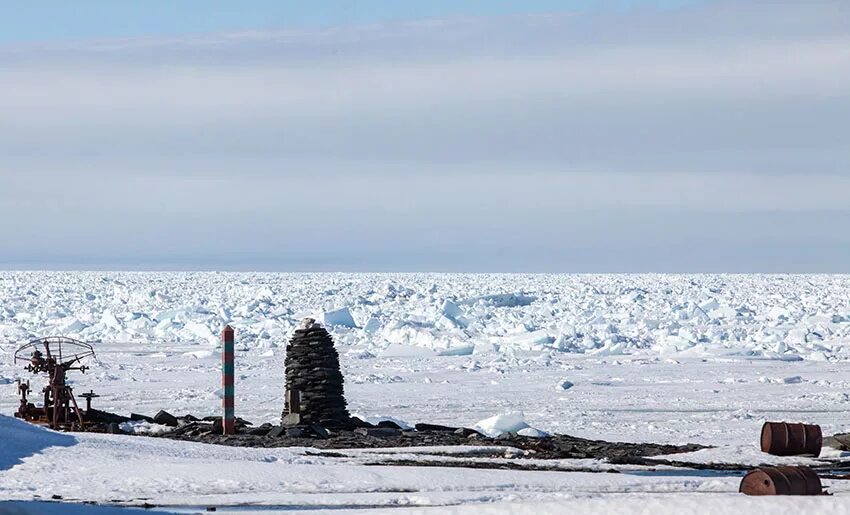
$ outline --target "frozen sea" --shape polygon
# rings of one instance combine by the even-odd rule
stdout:
[[[16,407],[15,379],[39,380],[11,361],[15,346],[41,336],[64,335],[94,343],[98,357],[89,373],[72,377],[78,390],[98,392],[94,406],[116,412],[218,414],[220,403],[219,331],[229,322],[237,331],[237,415],[257,424],[278,421],[283,404],[283,363],[287,338],[305,316],[323,321],[335,339],[341,358],[350,411],[366,418],[472,426],[494,415],[511,413],[538,430],[601,439],[716,445],[690,459],[735,463],[808,462],[773,458],[758,453],[758,434],[764,420],[819,423],[827,434],[849,431],[850,276],[708,275],[303,274],[200,273],[0,272],[0,393],[0,414],[11,415]],[[0,499],[27,501],[57,495],[74,502],[94,501],[133,506],[149,502],[171,510],[232,509],[367,511],[392,508],[482,513],[560,513],[564,512],[697,513],[727,511],[850,510],[850,487],[838,480],[825,480],[834,498],[751,500],[736,494],[740,476],[680,471],[623,470],[620,474],[364,466],[363,452],[342,459],[318,458],[303,449],[235,449],[113,435],[57,435],[2,417],[0,431],[8,443],[0,453]]]

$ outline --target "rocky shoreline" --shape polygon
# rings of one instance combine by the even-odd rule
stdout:
[[[353,417],[351,421],[356,428],[326,428],[320,425],[298,426],[273,426],[269,424],[253,427],[245,421],[239,421],[236,435],[222,435],[219,429],[220,421],[213,416],[204,421],[189,417],[177,419],[177,426],[171,430],[150,434],[155,437],[228,446],[269,448],[288,447],[307,447],[324,450],[343,449],[365,449],[407,447],[469,446],[484,447],[509,447],[526,451],[519,456],[540,459],[604,459],[616,463],[627,463],[654,456],[692,452],[706,447],[696,444],[678,445],[614,442],[586,439],[563,435],[532,437],[509,433],[494,437],[489,437],[469,428],[459,428],[429,424],[417,424],[414,429],[406,430],[389,421],[374,426]]]

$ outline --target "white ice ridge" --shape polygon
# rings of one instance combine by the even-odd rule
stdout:
[[[0,341],[19,342],[45,335],[64,335],[90,341],[141,343],[193,343],[214,345],[224,324],[234,325],[241,348],[280,348],[305,316],[312,316],[330,327],[339,345],[374,355],[410,356],[427,355],[510,354],[518,352],[560,352],[608,355],[643,353],[666,357],[738,356],[785,360],[830,360],[847,358],[850,327],[850,276],[804,275],[558,275],[164,273],[47,272],[0,272]]]

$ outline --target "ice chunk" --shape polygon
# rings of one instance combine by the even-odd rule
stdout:
[[[366,323],[363,328],[364,331],[369,334],[373,334],[379,331],[381,327],[381,323],[379,319],[372,317]]]
[[[209,327],[204,324],[189,321],[184,325],[184,329],[193,335],[202,340],[207,341],[216,341],[217,339]]]
[[[544,431],[530,427],[528,427],[517,431],[517,435],[535,438],[542,438],[550,436],[550,434]]]
[[[788,384],[798,384],[803,382],[803,380],[801,376],[791,376],[783,379],[783,383]]]
[[[107,309],[103,314],[100,322],[107,328],[118,330],[124,329],[112,311]]]
[[[719,304],[717,300],[712,298],[703,302],[698,304],[699,308],[703,311],[707,313],[715,310],[719,308]]]
[[[556,338],[549,334],[548,330],[542,329],[534,331],[518,333],[506,336],[500,340],[500,345],[515,346],[518,348],[526,350],[539,350],[545,346],[549,346],[555,342]]]
[[[473,351],[473,355],[490,354],[496,353],[499,351],[499,347],[495,344],[487,341],[475,343]]]
[[[346,357],[347,356],[353,359],[368,359],[375,358],[375,355],[371,352],[365,349],[352,349],[346,352]]]
[[[522,294],[495,294],[471,298],[461,301],[460,304],[473,304],[482,303],[494,307],[517,307],[528,306],[536,300],[534,297]]]
[[[811,353],[806,357],[807,360],[812,361],[824,361],[822,362],[828,361],[828,359],[827,355],[823,352],[820,351],[816,351]]]
[[[166,433],[173,430],[173,428],[165,425],[157,424],[144,421],[132,421],[121,423],[119,426],[122,431],[129,434],[150,435],[154,435]]]
[[[457,327],[464,328],[469,325],[469,321],[464,316],[458,305],[448,299],[443,302],[441,309],[442,314],[449,320],[453,322]]]
[[[319,319],[324,325],[333,326],[337,326],[353,328],[357,327],[348,307],[323,313]]]
[[[524,419],[524,413],[517,411],[500,414],[480,421],[473,427],[478,431],[490,437],[495,437],[505,433],[515,433],[519,431],[530,427]]]
[[[460,345],[458,346],[450,347],[447,349],[438,352],[438,355],[443,356],[461,356],[472,355],[475,349],[475,345]]]
[[[62,327],[60,329],[61,334],[77,334],[84,330],[88,326],[76,318],[74,318]]]
[[[442,304],[441,311],[445,317],[454,319],[462,316],[463,315],[458,305],[450,300],[446,299]]]
[[[199,359],[209,358],[215,356],[217,351],[211,350],[203,350],[199,351],[195,351],[183,353],[183,356],[192,357]]]

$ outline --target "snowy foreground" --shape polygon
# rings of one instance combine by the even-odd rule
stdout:
[[[665,443],[698,443],[718,446],[685,457],[690,460],[738,463],[815,463],[810,459],[773,459],[757,451],[759,428],[766,419],[819,423],[827,434],[850,431],[850,380],[846,374],[850,337],[850,276],[644,276],[260,274],[0,273],[0,397],[0,413],[9,415],[16,409],[15,378],[31,378],[37,390],[44,378],[31,377],[11,360],[16,345],[38,336],[62,334],[97,343],[98,360],[88,374],[73,376],[79,391],[96,390],[95,407],[117,412],[216,414],[219,406],[219,357],[215,334],[229,321],[237,330],[237,414],[255,424],[278,421],[283,404],[283,348],[288,335],[305,315],[323,319],[338,343],[351,411],[365,417],[472,426],[496,414],[523,412],[509,417],[541,430],[594,438]],[[216,505],[220,513],[244,504],[278,510],[313,508],[438,513],[689,513],[744,511],[748,513],[850,512],[850,483],[839,480],[824,480],[834,497],[799,499],[749,499],[737,494],[740,474],[620,467],[620,473],[538,472],[428,467],[378,467],[365,465],[376,456],[400,455],[415,460],[447,450],[350,451],[342,458],[317,457],[307,449],[238,449],[128,436],[56,434],[0,416],[0,499],[27,501],[57,495],[68,501],[137,506],[147,503],[190,512]],[[560,466],[606,471],[610,464],[565,459]],[[32,511],[41,504],[0,504],[0,513],[23,507]]]

